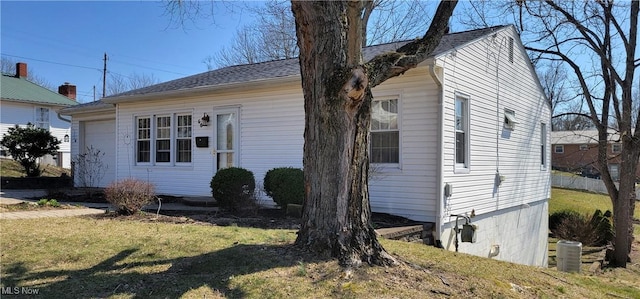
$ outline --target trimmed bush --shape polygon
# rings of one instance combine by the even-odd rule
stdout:
[[[153,184],[141,180],[129,178],[124,180],[116,181],[107,186],[104,191],[106,200],[117,208],[118,213],[124,215],[131,215],[140,211],[143,206],[152,202],[155,197],[155,188]]]
[[[264,179],[264,189],[267,195],[271,197],[277,205],[283,208],[286,208],[288,204],[302,204],[304,196],[304,186],[303,173],[302,169],[287,167],[273,168],[267,172]]]
[[[253,198],[255,186],[255,179],[253,173],[250,171],[242,168],[234,167],[227,168],[218,170],[214,177],[212,179],[210,185],[213,197],[221,208],[233,211],[240,211],[242,208],[254,203]]]

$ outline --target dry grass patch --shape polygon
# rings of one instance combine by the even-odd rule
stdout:
[[[2,177],[11,178],[18,178],[26,176],[24,169],[19,163],[13,160],[5,158],[0,158],[0,172]],[[41,176],[48,177],[60,177],[63,173],[69,176],[70,174],[70,170],[52,165],[44,165],[44,164],[39,166],[42,171]]]
[[[391,268],[366,266],[348,271],[341,270],[336,261],[301,252],[291,245],[296,235],[294,230],[269,230],[229,226],[223,227],[198,223],[168,223],[133,221],[103,218],[61,218],[57,219],[7,220],[0,222],[2,287],[35,287],[47,298],[79,297],[123,298],[127,297],[246,298],[540,298],[568,297],[573,298],[595,298],[613,295],[628,298],[640,298],[639,281],[625,278],[630,269],[617,269],[597,275],[586,275],[561,273],[551,269],[529,267],[445,251],[420,244],[383,240],[383,245],[407,264]]]

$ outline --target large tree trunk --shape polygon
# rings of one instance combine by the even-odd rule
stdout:
[[[296,30],[300,52],[300,62],[305,112],[304,154],[305,200],[303,210],[302,225],[297,237],[296,244],[313,251],[337,257],[342,266],[358,266],[363,262],[374,265],[392,265],[398,262],[380,246],[370,220],[371,215],[368,188],[368,158],[370,111],[372,97],[371,88],[387,79],[401,74],[424,60],[436,47],[447,28],[447,23],[457,2],[453,1],[442,2],[425,37],[415,42],[418,46],[399,49],[392,60],[388,56],[366,65],[362,62],[362,17],[363,1],[292,1],[292,9],[296,22]]]
[[[327,253],[338,258],[342,265],[357,265],[364,261],[370,264],[387,265],[395,263],[378,242],[371,222],[368,192],[368,130],[370,122],[370,108],[371,94],[366,75],[362,67],[361,40],[358,2],[327,1],[323,2],[293,2],[292,7],[296,20],[305,105],[305,144],[303,157],[306,195],[303,212],[303,221],[296,243],[317,252]]]

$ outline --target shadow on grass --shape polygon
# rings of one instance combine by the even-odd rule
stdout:
[[[272,245],[237,245],[225,249],[196,256],[171,259],[162,259],[154,258],[154,253],[143,256],[135,256],[138,248],[127,249],[87,269],[52,271],[48,270],[28,272],[24,265],[17,263],[9,265],[5,270],[5,276],[2,280],[3,288],[28,287],[37,290],[39,295],[49,298],[68,298],[107,297],[117,295],[127,295],[136,298],[158,297],[177,298],[192,290],[205,286],[218,291],[224,297],[240,298],[245,297],[245,292],[230,285],[230,277],[254,273],[278,267],[288,267],[296,265],[304,258],[304,262],[319,261],[319,259],[303,253],[291,245],[276,246]],[[136,260],[129,263],[124,260]],[[19,298],[19,295],[11,298]]]

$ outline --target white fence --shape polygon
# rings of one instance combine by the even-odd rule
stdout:
[[[552,186],[570,189],[585,190],[597,193],[608,194],[605,186],[602,180],[589,178],[578,176],[569,176],[557,174],[552,174]],[[636,199],[640,200],[640,190],[636,187]]]

